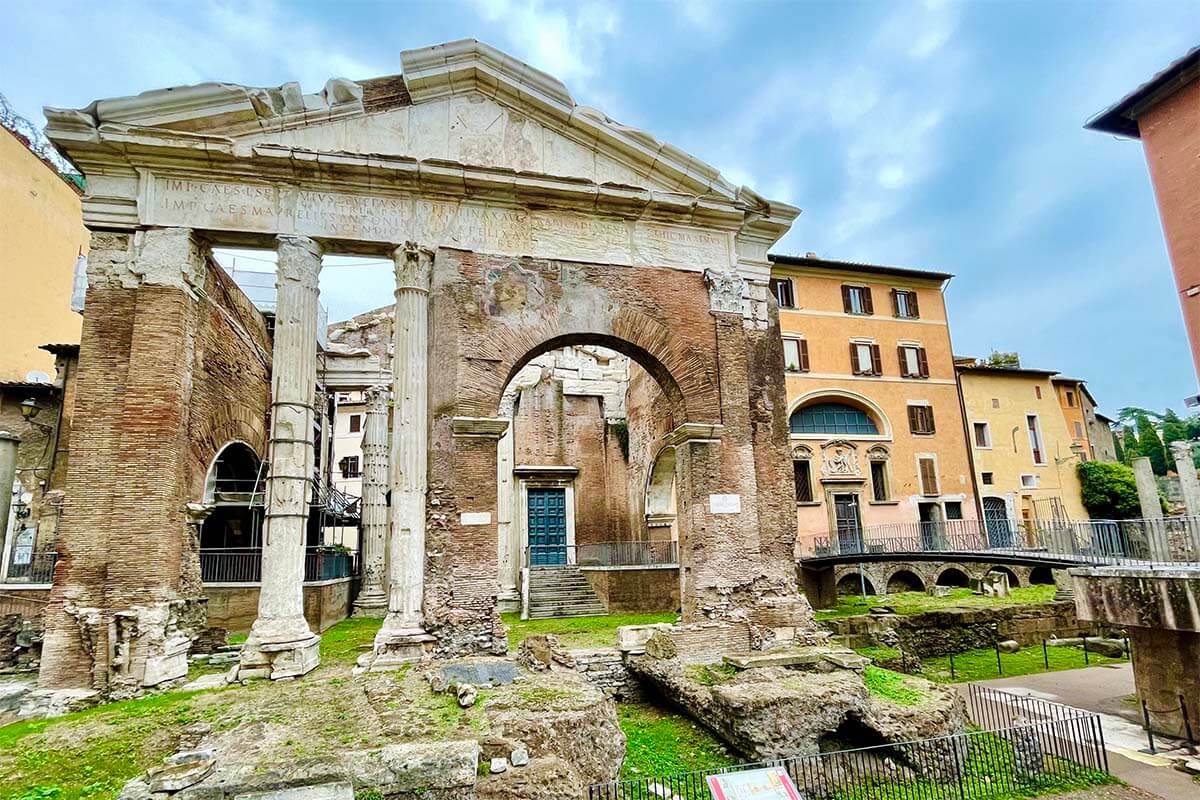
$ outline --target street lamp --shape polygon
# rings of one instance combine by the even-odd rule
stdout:
[[[22,417],[28,420],[34,419],[43,408],[38,404],[34,398],[30,397],[23,401],[20,406]]]

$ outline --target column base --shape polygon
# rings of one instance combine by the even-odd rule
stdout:
[[[497,608],[500,613],[514,613],[521,611],[521,598],[520,594],[515,588],[503,587],[497,597]]]
[[[238,681],[249,679],[265,678],[275,680],[302,676],[316,668],[320,662],[319,646],[321,637],[315,633],[299,640],[282,642],[256,642],[249,640],[243,645],[240,662],[231,675],[231,679]]]
[[[428,658],[437,639],[417,626],[402,626],[397,622],[386,621],[376,637],[372,652],[359,657],[356,663],[358,667],[367,671],[386,671]]]
[[[377,593],[362,593],[355,599],[351,616],[362,618],[385,618],[387,611],[387,596],[381,591]]]

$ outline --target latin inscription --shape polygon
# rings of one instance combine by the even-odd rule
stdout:
[[[628,265],[658,265],[697,269],[731,263],[730,235],[654,223],[622,221],[567,212],[531,210],[478,203],[437,201],[418,197],[365,195],[346,192],[302,190],[286,186],[210,181],[157,176],[151,181],[147,205],[149,224],[227,230],[309,235],[324,238],[394,243],[417,241],[428,246],[446,245],[483,252],[581,260]]]

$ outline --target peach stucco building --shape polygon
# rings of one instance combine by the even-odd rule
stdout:
[[[772,255],[772,289],[780,307],[796,492],[799,551],[827,546],[834,535],[851,542],[863,530],[870,537],[919,535],[922,522],[977,518],[970,457],[966,443],[943,292],[950,274],[846,262],[816,258]]]

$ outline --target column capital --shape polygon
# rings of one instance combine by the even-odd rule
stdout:
[[[386,414],[390,395],[389,387],[381,385],[377,385],[365,389],[366,413],[379,413]]]
[[[733,267],[719,270],[713,269],[705,269],[704,276],[709,292],[710,304],[710,311],[725,313],[742,313],[742,302],[745,291],[745,281]]]
[[[392,256],[395,270],[396,291],[413,290],[428,293],[430,284],[434,254],[432,250],[420,246],[415,242],[410,241],[394,249]]]
[[[277,272],[276,283],[277,287],[284,280],[298,281],[306,288],[314,289],[318,288],[323,249],[319,243],[309,237],[281,234],[276,237],[277,247]]]
[[[724,426],[719,424],[683,423],[664,436],[665,444],[675,446],[691,442],[719,442],[724,432]]]

